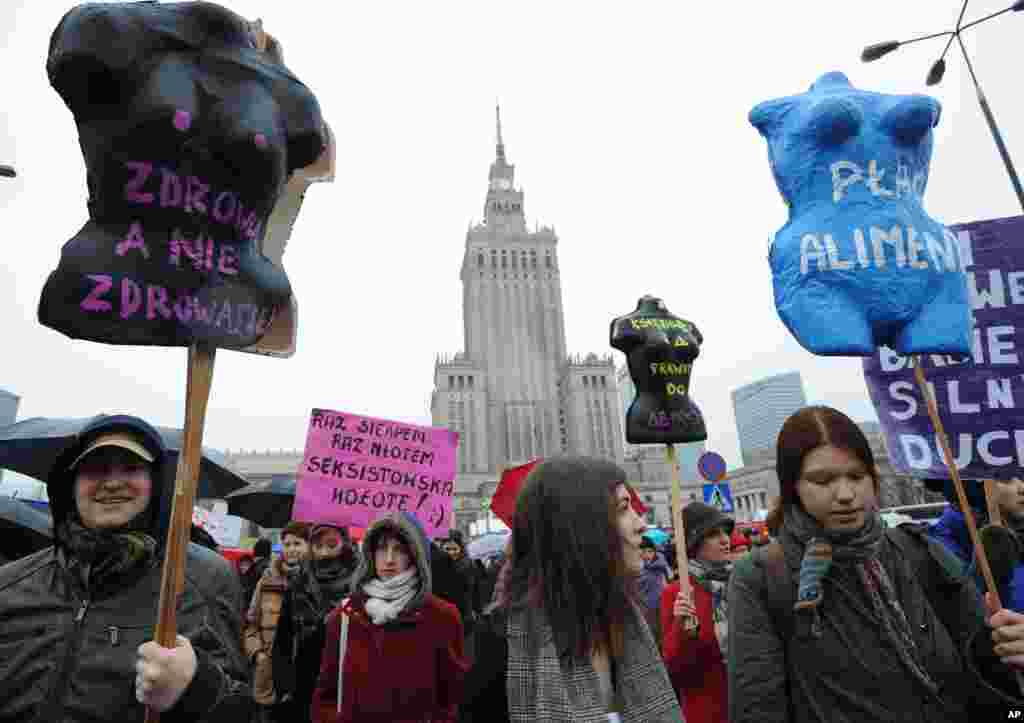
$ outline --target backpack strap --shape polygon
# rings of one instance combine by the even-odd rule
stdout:
[[[753,563],[762,570],[765,600],[777,633],[784,643],[792,638],[793,628],[793,606],[796,600],[796,591],[794,581],[787,566],[782,545],[776,540],[767,545],[756,548],[752,554]]]
[[[967,581],[961,569],[957,569],[958,561],[950,555],[938,553],[934,548],[935,543],[928,538],[927,526],[917,523],[905,523],[886,530],[886,537],[899,551],[902,557],[909,562],[912,570],[922,588],[927,599],[939,619],[948,631],[954,631],[961,627],[963,622],[960,606],[960,589]]]

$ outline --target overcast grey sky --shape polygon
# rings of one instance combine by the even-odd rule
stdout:
[[[785,221],[785,209],[771,179],[763,141],[745,117],[757,101],[802,91],[822,72],[842,69],[858,87],[890,92],[927,92],[923,81],[942,41],[909,46],[869,66],[858,61],[864,44],[941,30],[954,23],[960,0],[728,2],[401,2],[235,1],[229,7],[264,24],[281,41],[289,67],[315,92],[338,140],[336,183],[311,187],[284,259],[300,307],[299,352],[287,361],[223,351],[219,353],[207,420],[206,445],[232,449],[301,448],[312,406],[429,423],[434,354],[459,351],[462,344],[460,265],[467,225],[482,215],[488,167],[494,156],[494,102],[501,100],[506,148],[525,193],[526,217],[557,228],[569,351],[608,353],[608,321],[631,310],[642,293],[659,294],[674,313],[694,321],[706,337],[691,388],[708,421],[710,447],[739,462],[730,390],[763,376],[790,370],[802,372],[809,400],[832,404],[861,419],[874,417],[857,360],[813,357],[798,346],[776,317],[766,256],[769,236]],[[0,181],[3,261],[0,265],[0,386],[22,396],[20,416],[83,416],[102,411],[136,413],[162,426],[183,424],[185,350],[114,347],[67,339],[37,323],[36,306],[44,279],[58,261],[61,246],[86,220],[84,171],[72,116],[46,81],[45,58],[49,35],[71,3],[52,0],[1,0],[0,43],[6,102],[0,106],[0,162],[17,166],[19,178]],[[1020,213],[959,58],[953,55],[944,83],[931,91],[943,104],[926,204],[932,215],[948,223]],[[972,32],[966,42],[1010,148],[1024,162],[1018,62],[1024,16],[1012,13]],[[974,0],[968,18],[1009,6],[1011,0]]]

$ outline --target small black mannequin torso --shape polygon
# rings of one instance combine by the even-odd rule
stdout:
[[[651,296],[643,296],[634,312],[616,319],[611,324],[611,346],[626,354],[630,376],[638,392],[626,415],[626,438],[629,443],[687,443],[707,439],[707,433],[702,414],[688,394],[692,365],[698,355],[702,337],[695,325],[669,313],[662,300]]]

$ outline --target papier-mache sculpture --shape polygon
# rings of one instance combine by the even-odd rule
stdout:
[[[82,4],[66,14],[52,35],[47,66],[50,81],[74,115],[87,172],[89,221],[63,248],[59,265],[46,282],[39,304],[40,322],[70,337],[115,344],[185,346],[200,342],[219,347],[285,356],[294,351],[296,323],[293,293],[280,259],[307,184],[333,178],[334,145],[313,93],[285,67],[277,44],[261,27],[212,2]]]
[[[778,188],[789,207],[789,219],[774,237],[770,255],[777,312],[800,344],[816,355],[867,356],[883,344],[902,353],[969,354],[971,322],[962,257],[957,238],[925,212],[921,202],[927,184],[933,141],[932,128],[939,122],[940,104],[924,95],[891,95],[854,89],[842,72],[822,75],[807,92],[761,103],[750,112],[750,121],[767,141],[771,166]]]
[[[626,354],[629,374],[636,388],[636,395],[626,414],[626,439],[630,444],[685,443],[707,439],[705,423],[700,410],[690,397],[689,388],[693,362],[698,357],[703,337],[693,323],[671,314],[662,299],[647,295],[640,299],[635,311],[611,321],[610,346]]]

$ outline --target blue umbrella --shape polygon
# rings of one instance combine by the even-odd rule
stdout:
[[[63,453],[79,443],[79,435],[108,415],[98,415],[90,418],[31,418],[0,428],[0,467],[46,482],[54,463]],[[225,498],[228,494],[245,486],[245,480],[227,467],[224,455],[214,450],[203,447],[196,498]],[[179,452],[183,443],[183,431],[175,428],[157,427],[167,451],[168,464],[176,466]]]
[[[270,480],[254,483],[231,493],[226,498],[228,505],[228,513],[251,521],[265,528],[279,529],[287,525],[291,520],[296,484],[295,478],[288,476],[276,476]]]
[[[670,538],[669,534],[658,528],[652,528],[654,529],[649,529],[643,533],[643,536],[648,538],[657,546],[663,546]]]
[[[501,531],[488,533],[473,539],[467,546],[466,551],[468,556],[472,559],[482,559],[496,556],[502,553],[507,545],[511,535],[511,531]]]
[[[0,495],[0,558],[17,559],[52,545],[52,521],[49,515],[40,511],[18,499]]]

